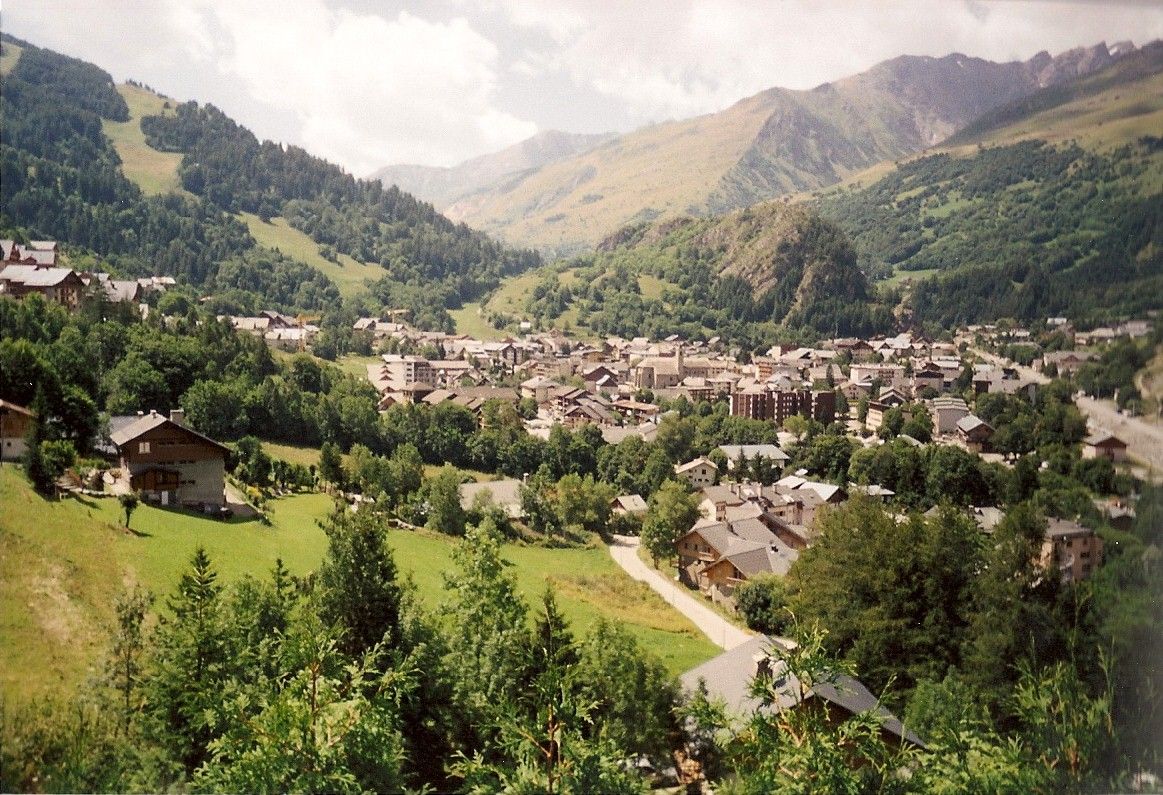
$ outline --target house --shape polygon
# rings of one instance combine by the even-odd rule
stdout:
[[[1099,431],[1084,439],[1082,454],[1082,458],[1106,458],[1113,462],[1122,462],[1127,460],[1127,443],[1107,431]]]
[[[990,425],[975,415],[969,414],[959,419],[956,426],[958,438],[963,442],[970,451],[979,453],[988,451],[989,441],[995,431]]]
[[[881,722],[882,739],[891,744],[907,743],[923,747],[923,742],[880,704],[878,700],[859,680],[844,674],[827,674],[810,683],[801,681],[788,671],[778,652],[790,649],[790,641],[763,635],[759,635],[682,674],[680,680],[684,690],[692,694],[703,684],[711,698],[722,701],[733,719],[743,722],[759,710],[824,709],[831,723],[838,723],[852,716],[872,712]],[[767,705],[753,693],[752,682],[758,678],[770,683],[773,702]]]
[[[10,264],[0,269],[0,295],[8,295],[18,298],[34,293],[39,293],[49,300],[75,311],[79,306],[85,286],[79,274],[71,269],[38,265]]]
[[[522,481],[515,479],[503,479],[480,483],[464,483],[459,488],[459,492],[461,507],[465,510],[471,510],[479,499],[484,499],[501,508],[510,518],[517,519],[525,518],[521,503],[521,491]],[[479,497],[483,494],[488,497]]]
[[[225,508],[225,462],[228,450],[225,446],[197,432],[185,424],[182,412],[174,411],[168,417],[153,412],[122,423],[109,436],[116,447],[124,477],[132,489],[141,493],[144,499],[166,506],[179,505],[210,511]]]
[[[963,399],[950,396],[942,396],[932,400],[931,404],[935,430],[936,434],[948,434],[955,433],[957,429],[957,424],[961,419],[969,414],[969,407]]]
[[[674,470],[676,477],[689,483],[692,487],[697,488],[713,485],[718,473],[718,468],[715,463],[704,457],[700,457],[683,464],[675,465]]]
[[[1063,583],[1076,583],[1090,576],[1103,562],[1103,540],[1091,529],[1072,521],[1054,518],[1050,519],[1042,543],[1040,559],[1044,567],[1058,569]]]
[[[680,580],[692,587],[696,587],[714,601],[732,604],[732,593],[738,584],[760,573],[785,575],[798,557],[799,550],[789,544],[757,517],[728,522],[700,520],[676,542]]]
[[[27,450],[26,440],[35,422],[35,414],[25,407],[0,399],[0,461],[15,461],[20,459]]]
[[[647,503],[639,494],[633,494],[629,495],[622,495],[614,498],[611,502],[611,510],[613,514],[620,515],[630,514],[633,515],[641,515],[646,513],[648,509]]]

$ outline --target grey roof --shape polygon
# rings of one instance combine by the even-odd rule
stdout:
[[[648,511],[648,506],[645,500],[639,494],[631,494],[629,495],[622,495],[615,498],[616,505],[623,510],[633,513]]]
[[[30,287],[52,287],[62,283],[71,275],[75,275],[75,272],[68,268],[46,267],[31,265],[9,265],[0,271],[0,280],[12,281]]]
[[[775,444],[753,444],[751,445],[720,445],[719,449],[726,455],[728,459],[735,460],[743,456],[750,460],[754,459],[757,454],[761,457],[776,461],[787,461],[790,457]]]
[[[110,440],[119,448],[146,433],[166,424],[174,425],[206,442],[228,452],[226,446],[200,433],[185,425],[179,425],[160,413],[151,412],[140,417],[135,417],[136,421],[123,424],[119,423],[115,431],[112,417],[110,423],[111,427]]]
[[[1048,521],[1048,525],[1044,537],[1051,538],[1083,537],[1093,535],[1094,531],[1081,525],[1076,522],[1063,519],[1053,518]]]
[[[757,658],[771,655],[773,648],[786,649],[790,641],[760,635],[684,673],[679,677],[685,691],[693,692],[701,679],[705,682],[709,696],[723,699],[731,713],[744,718],[763,708],[762,702],[751,694],[751,684],[755,676]],[[896,717],[879,705],[877,698],[858,680],[844,674],[834,674],[826,680],[805,687],[796,677],[790,675],[778,676],[783,670],[781,662],[773,661],[776,684],[773,705],[783,710],[812,697],[819,697],[853,715],[873,710],[883,721],[883,729],[918,745],[923,744],[919,737],[906,729]]]
[[[1088,445],[1094,446],[1108,442],[1115,442],[1118,446],[1127,447],[1125,442],[1110,432],[1104,431],[1097,431],[1085,439],[1084,443]]]
[[[986,422],[975,415],[970,414],[959,419],[956,424],[957,428],[964,433],[969,433],[981,427],[992,429]]]
[[[491,495],[493,503],[505,510],[508,515],[514,518],[520,518],[523,514],[521,507],[520,489],[523,481],[515,479],[505,479],[495,481],[462,484],[459,488],[460,499],[462,507],[467,510],[471,508],[478,493],[486,492]]]
[[[798,552],[779,541],[778,548],[762,545],[754,549],[743,549],[731,552],[720,559],[729,561],[746,577],[750,578],[758,574],[770,573],[780,575],[786,575],[792,564],[798,557]]]

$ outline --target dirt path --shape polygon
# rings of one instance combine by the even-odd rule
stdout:
[[[736,626],[702,603],[700,597],[692,596],[688,590],[675,581],[668,579],[645,564],[638,556],[639,538],[627,536],[614,536],[613,542],[608,548],[612,557],[633,579],[644,582],[691,621],[715,644],[725,649],[734,648],[752,639],[754,634]]]

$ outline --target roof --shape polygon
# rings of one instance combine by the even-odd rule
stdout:
[[[32,265],[9,265],[0,271],[0,280],[12,281],[30,287],[54,287],[64,282],[71,276],[79,279],[73,270],[67,268],[43,267]]]
[[[956,424],[957,429],[965,433],[970,433],[978,429],[983,427],[992,431],[992,427],[986,422],[975,415],[970,414],[959,419]]]
[[[674,470],[677,475],[694,469],[700,465],[707,465],[717,471],[719,467],[712,461],[703,457],[699,457],[683,464],[675,465]]]
[[[1094,531],[1073,521],[1063,519],[1053,518],[1048,521],[1048,525],[1044,537],[1054,539],[1072,537],[1082,537],[1094,535]]]
[[[35,417],[35,415],[32,411],[25,407],[0,399],[0,409],[11,411],[30,417]]]
[[[905,728],[899,719],[881,706],[875,696],[858,680],[845,674],[835,673],[806,687],[795,677],[787,674],[782,662],[776,659],[779,650],[788,648],[791,641],[760,635],[682,674],[680,680],[685,690],[692,693],[703,679],[710,696],[722,699],[730,710],[742,718],[764,708],[761,700],[751,695],[751,683],[755,677],[758,660],[768,658],[775,673],[774,682],[776,686],[773,705],[780,709],[786,709],[812,697],[817,697],[840,707],[852,715],[872,711],[882,719],[884,730],[918,745],[923,744],[919,737]]]
[[[1111,445],[1125,448],[1128,444],[1109,432],[1102,431],[1098,431],[1085,439],[1084,443],[1091,446],[1107,445]]]
[[[646,501],[639,494],[631,494],[629,495],[623,495],[616,497],[614,501],[617,507],[625,511],[632,513],[644,512],[649,509]]]
[[[494,504],[504,509],[510,517],[517,518],[522,517],[520,490],[523,481],[515,479],[504,479],[495,481],[462,484],[459,488],[460,501],[463,508],[467,510],[472,507],[477,495],[482,492],[490,493]]]
[[[110,433],[110,439],[119,449],[142,435],[165,425],[172,425],[228,453],[228,447],[194,430],[188,426],[176,423],[165,416],[155,412],[138,417],[136,421],[125,424]]]
[[[787,461],[790,457],[775,444],[752,444],[750,445],[720,445],[718,449],[726,455],[728,459],[735,460],[744,457],[750,460],[754,459],[756,455],[774,461]]]

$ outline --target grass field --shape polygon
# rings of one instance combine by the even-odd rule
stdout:
[[[130,119],[126,122],[102,121],[103,130],[115,147],[122,161],[122,170],[127,178],[138,185],[146,195],[158,195],[181,190],[178,169],[183,156],[179,153],[160,152],[148,146],[140,127],[141,118],[148,115],[160,115],[173,112],[164,108],[165,99],[144,88],[125,84],[117,86],[118,92],[124,97],[129,107]]]
[[[344,254],[339,254],[335,263],[326,259],[319,254],[319,245],[303,232],[293,228],[282,218],[274,218],[268,223],[263,221],[255,214],[241,212],[240,216],[257,242],[264,247],[275,249],[320,271],[334,282],[344,297],[355,295],[363,289],[367,280],[374,280],[385,275],[384,269],[378,265],[361,263]]]
[[[361,380],[367,380],[367,365],[372,364],[382,363],[381,359],[378,355],[362,356],[354,354],[348,354],[337,359],[334,363],[344,372]]]
[[[0,76],[7,75],[15,65],[20,56],[22,48],[16,45],[4,41],[0,55]]]
[[[462,308],[448,311],[456,325],[456,331],[460,334],[467,334],[476,339],[485,340],[498,340],[506,336],[508,332],[496,329],[487,321],[484,311],[479,303],[466,303]]]
[[[331,498],[321,494],[297,495],[270,501],[270,526],[254,521],[219,521],[142,505],[132,516],[133,533],[124,529],[119,504],[111,498],[70,498],[49,502],[32,492],[17,466],[0,467],[0,664],[0,697],[24,698],[51,691],[67,692],[81,685],[103,654],[114,619],[114,601],[126,588],[138,583],[158,595],[160,609],[199,544],[206,548],[225,585],[248,573],[262,578],[280,557],[293,574],[304,574],[317,568],[326,551],[326,537],[317,522],[331,511]],[[508,544],[503,551],[524,597],[537,600],[548,582],[557,589],[561,608],[579,634],[601,616],[620,621],[675,674],[713,656],[717,649],[684,618],[618,569],[604,548],[552,549]],[[435,610],[444,598],[442,573],[450,570],[454,540],[435,534],[397,530],[388,534],[400,572],[412,579],[424,604]]]

